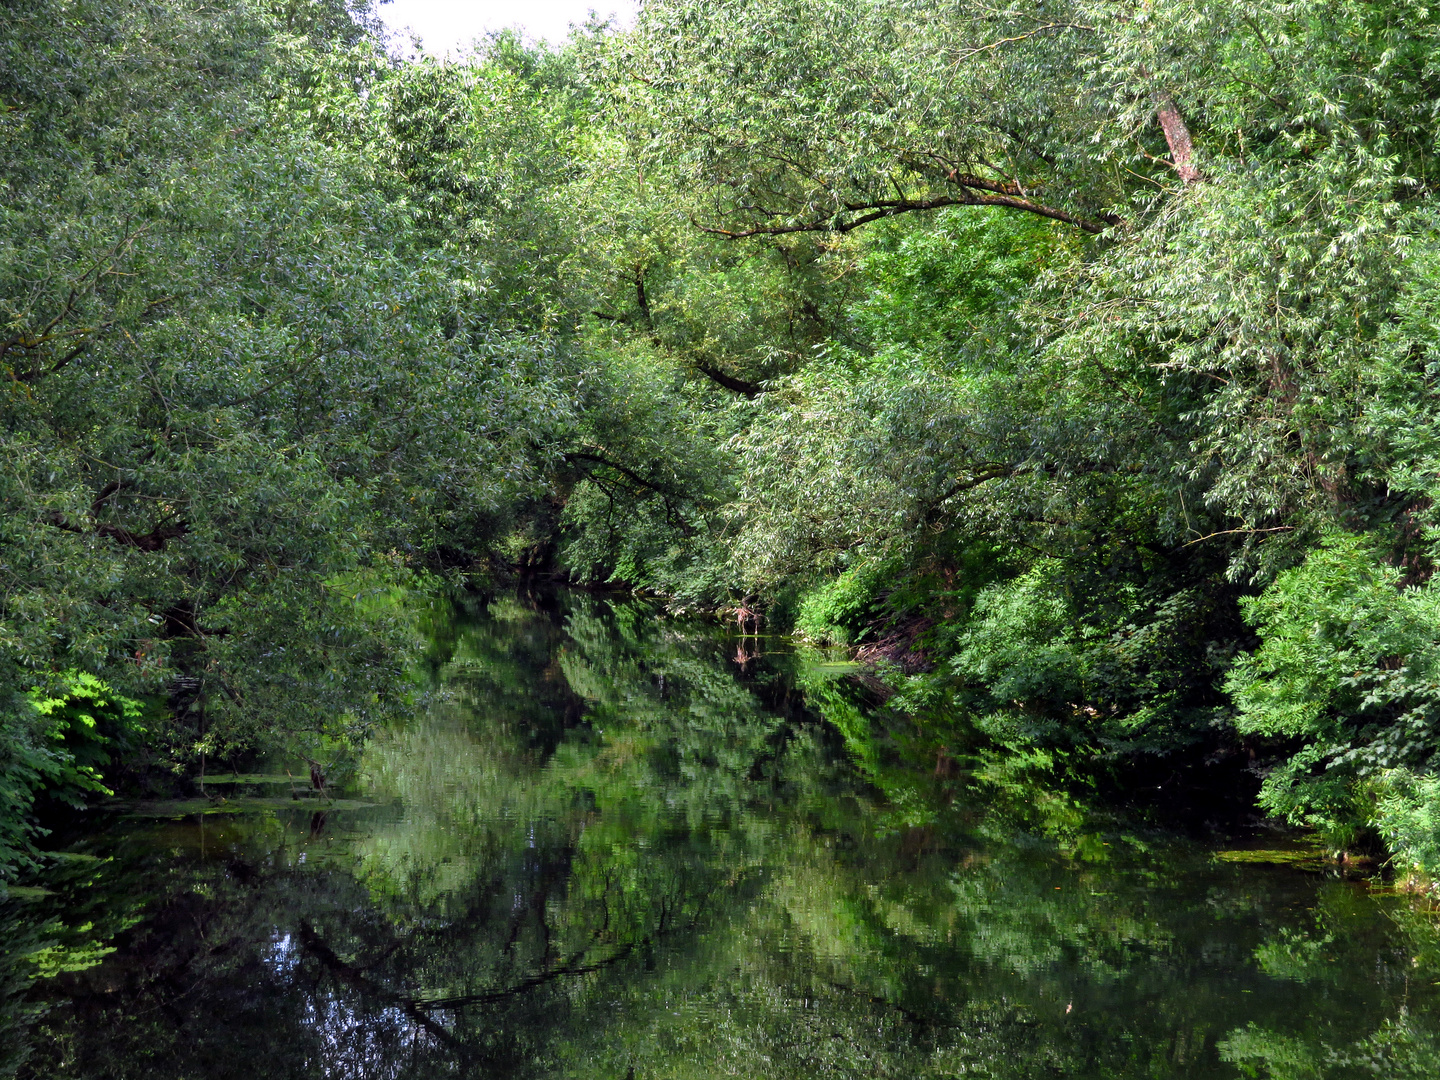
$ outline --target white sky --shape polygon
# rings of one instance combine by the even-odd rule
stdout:
[[[377,8],[381,18],[392,31],[401,32],[400,42],[408,41],[407,27],[419,36],[428,52],[442,54],[462,48],[489,31],[519,26],[527,37],[559,43],[568,37],[571,23],[582,24],[592,9],[602,16],[618,15],[624,24],[632,20],[639,0],[392,0]]]

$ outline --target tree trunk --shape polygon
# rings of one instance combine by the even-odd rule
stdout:
[[[1165,98],[1158,107],[1158,118],[1169,147],[1173,164],[1183,183],[1187,185],[1200,179],[1201,175],[1197,166],[1192,162],[1193,146],[1191,136],[1186,123],[1171,99]]]

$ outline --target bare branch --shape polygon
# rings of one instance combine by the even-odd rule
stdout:
[[[985,52],[997,49],[1007,44],[1023,41],[1050,30],[1069,29],[1091,32],[1096,31],[1095,27],[1080,24],[1060,22],[1053,22],[1037,27],[1030,31],[995,41],[985,45],[961,50],[956,59],[956,63]]]
[[[1241,534],[1246,535],[1256,535],[1295,530],[1295,526],[1277,526],[1277,527],[1257,529],[1251,528],[1239,528],[1215,532],[1188,542],[1181,547],[1188,547],[1216,537]]]

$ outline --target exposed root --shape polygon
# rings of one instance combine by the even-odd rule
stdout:
[[[855,660],[870,667],[890,667],[908,675],[933,670],[933,664],[923,651],[919,643],[920,637],[935,625],[933,620],[922,617],[913,617],[892,628],[886,636],[860,646],[855,650]]]

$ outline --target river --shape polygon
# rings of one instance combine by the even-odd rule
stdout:
[[[335,1077],[847,1078],[853,1077],[1146,1078],[1440,1076],[1440,941],[1434,918],[1413,901],[1304,860],[1291,841],[1097,808],[1058,791],[1013,780],[882,707],[845,666],[776,642],[660,619],[647,607],[581,596],[472,604],[438,620],[429,688],[411,723],[379,732],[324,798],[276,764],[258,775],[211,777],[203,802],[116,806],[80,835],[61,837],[44,890],[5,903],[5,1056],[19,1076],[109,1078]]]

